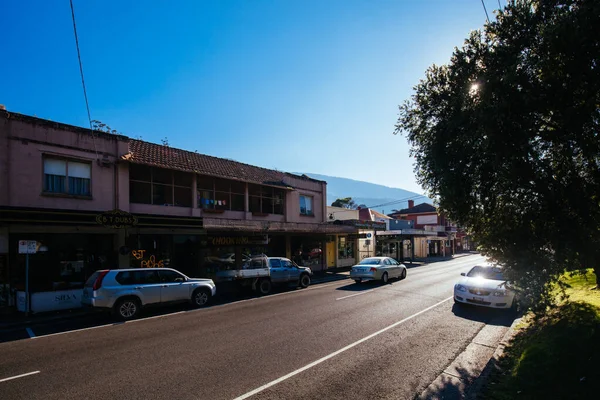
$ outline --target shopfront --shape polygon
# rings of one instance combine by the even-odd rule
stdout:
[[[324,265],[326,246],[325,248],[326,239],[326,235],[298,235],[296,236],[291,236],[290,242],[291,246],[292,260],[301,266],[308,267],[315,271],[318,271],[324,269]]]

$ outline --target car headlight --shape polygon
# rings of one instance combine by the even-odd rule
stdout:
[[[493,296],[498,297],[503,297],[507,295],[507,292],[504,290],[497,290],[493,292]]]
[[[462,292],[466,292],[467,290],[467,289],[464,285],[458,284],[455,287],[455,289]]]

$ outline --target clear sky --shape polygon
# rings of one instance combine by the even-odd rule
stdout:
[[[103,122],[129,136],[159,143],[166,136],[171,146],[285,171],[311,172],[362,180],[422,192],[415,180],[406,137],[392,135],[400,103],[404,102],[429,65],[447,63],[454,47],[462,45],[470,30],[482,28],[486,17],[480,0],[392,0],[388,1],[318,0],[236,1],[216,0],[136,1],[74,0],[78,35],[92,118]],[[88,126],[68,0],[3,0],[0,9],[0,32],[2,40],[0,103],[12,111],[81,126]],[[485,0],[491,19],[498,0]]]

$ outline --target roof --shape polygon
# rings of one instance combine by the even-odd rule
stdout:
[[[250,165],[231,160],[215,157],[138,140],[130,139],[129,144],[129,153],[120,158],[133,163],[202,174],[254,183],[288,187],[291,186],[283,181],[287,177],[322,183],[325,182],[302,175],[297,175]]]
[[[429,213],[437,213],[437,208],[434,206],[428,203],[422,203],[413,207],[400,210],[399,211],[394,213],[394,215],[403,214],[408,214]]]

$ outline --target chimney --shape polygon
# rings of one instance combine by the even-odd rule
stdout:
[[[413,208],[414,206],[414,200],[408,200],[408,208]]]

